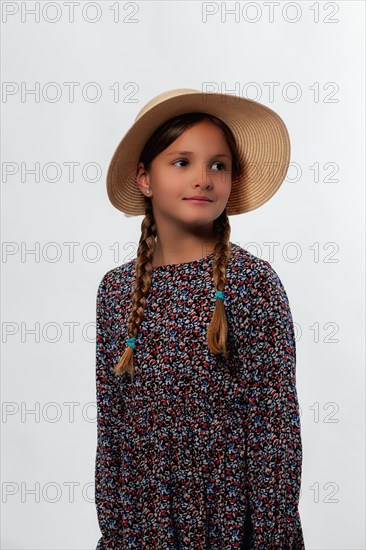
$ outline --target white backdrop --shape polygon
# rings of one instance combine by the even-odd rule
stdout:
[[[237,94],[261,101],[278,112],[288,127],[292,145],[291,163],[285,183],[269,202],[248,214],[231,217],[231,241],[270,261],[287,290],[297,333],[297,381],[303,441],[303,470],[300,509],[306,549],[365,549],[364,404],[364,117],[364,1],[316,2],[78,2],[2,2],[2,375],[2,549],[94,550],[100,536],[94,502],[94,471],[96,444],[95,399],[95,304],[97,287],[104,273],[136,256],[142,217],[126,218],[109,203],[105,187],[106,168],[119,141],[147,100],[167,89],[187,87]]]

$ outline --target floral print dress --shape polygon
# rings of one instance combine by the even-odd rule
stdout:
[[[298,506],[301,482],[302,450],[299,408],[296,386],[296,351],[293,321],[286,292],[277,274],[270,264],[231,242],[232,255],[227,268],[224,298],[228,326],[227,359],[222,354],[214,355],[208,350],[206,334],[216,301],[212,272],[213,254],[191,262],[158,266],[152,272],[144,319],[139,328],[134,355],[135,378],[132,383],[127,373],[116,377],[111,371],[125,349],[135,278],[135,259],[108,271],[100,282],[97,295],[96,380],[97,412],[97,444],[95,468],[95,500],[101,535],[96,550],[152,549],[217,550],[247,549],[252,550],[301,550],[305,548]]]

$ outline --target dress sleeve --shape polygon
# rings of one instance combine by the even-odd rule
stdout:
[[[95,501],[99,526],[102,534],[97,544],[96,550],[120,550],[123,546],[121,536],[121,508],[119,496],[119,475],[121,463],[119,438],[122,415],[122,405],[118,387],[117,377],[112,372],[113,363],[110,348],[110,317],[106,308],[107,290],[107,273],[100,283],[97,294],[96,315],[96,392],[97,414],[97,445],[95,467]]]
[[[300,516],[298,509],[302,470],[302,449],[299,407],[296,386],[296,348],[293,321],[287,294],[277,274],[269,263],[263,260],[258,275],[254,279],[252,290],[252,300],[248,365],[247,434],[247,459],[246,464],[252,541],[250,547],[256,550],[305,550]]]

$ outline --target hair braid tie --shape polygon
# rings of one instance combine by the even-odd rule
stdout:
[[[135,337],[132,337],[127,339],[127,346],[129,346],[133,348],[134,349],[136,349],[135,343],[136,339]]]

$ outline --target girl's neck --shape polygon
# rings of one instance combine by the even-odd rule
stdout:
[[[217,240],[217,239],[213,242],[201,242],[196,245],[189,243],[183,245],[185,246],[178,247],[169,246],[166,250],[162,251],[161,247],[157,244],[153,255],[152,264],[154,268],[157,267],[170,264],[179,264],[198,260],[211,254],[214,250]]]

